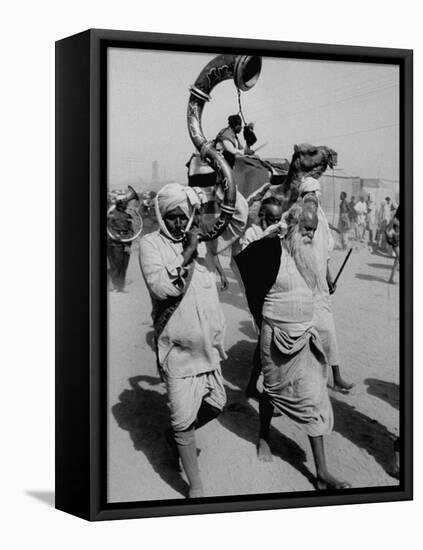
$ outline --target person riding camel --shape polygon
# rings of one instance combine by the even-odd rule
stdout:
[[[245,151],[240,142],[238,136],[242,129],[242,120],[239,114],[228,116],[228,126],[222,129],[216,136],[216,145],[221,144],[223,151],[223,156],[232,169],[234,166],[236,157],[245,155]]]

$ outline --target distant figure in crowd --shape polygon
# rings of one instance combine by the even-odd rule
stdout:
[[[348,214],[350,225],[350,227],[353,231],[353,238],[357,240],[358,239],[357,218],[357,213],[355,209],[356,201],[354,196],[351,196],[351,198],[348,204]]]
[[[395,284],[395,273],[397,270],[399,265],[400,255],[399,241],[400,235],[400,208],[399,205],[391,221],[387,227],[386,232],[386,238],[387,242],[392,248],[395,258],[390,277],[389,282],[391,284]]]
[[[373,195],[369,193],[366,205],[367,207],[366,224],[366,228],[369,234],[369,240],[368,242],[371,247],[372,245],[373,247],[377,229],[376,204]]]
[[[386,230],[388,226],[391,221],[393,212],[392,213],[392,209],[391,198],[387,195],[381,205],[379,216],[379,230],[380,246],[381,250],[386,250],[386,243],[387,245],[386,236]]]
[[[354,208],[357,215],[357,236],[358,240],[362,243],[364,242],[364,235],[366,228],[366,224],[367,208],[364,197],[360,195],[360,198]]]
[[[323,287],[311,244],[318,224],[318,218],[314,209],[300,204],[294,204],[284,218],[288,229],[285,237],[262,239],[250,244],[238,257],[238,264],[243,277],[250,309],[255,317],[263,316],[260,344],[263,375],[263,393],[260,399],[260,431],[258,445],[258,458],[263,461],[272,461],[269,436],[270,425],[274,406],[292,420],[309,436],[317,473],[316,487],[320,490],[350,488],[349,484],[333,477],[328,471],[325,457],[323,437],[331,432],[333,425],[333,413],[327,390],[327,362],[317,331],[313,328],[314,291]],[[260,270],[253,271],[252,266],[261,266]]]
[[[315,253],[320,280],[323,282],[321,288],[315,290],[314,314],[313,323],[319,334],[328,362],[332,369],[333,381],[333,387],[336,391],[347,393],[353,388],[354,384],[346,382],[342,377],[340,371],[337,340],[334,320],[332,312],[330,294],[334,293],[337,285],[334,285],[329,266],[330,255],[334,247],[334,243],[328,221],[320,203],[320,184],[318,180],[311,177],[305,177],[300,185],[299,192],[305,204],[313,198],[318,218],[318,225],[311,243]]]
[[[229,165],[233,168],[235,163],[235,158],[238,156],[242,156],[246,153],[238,137],[242,129],[242,122],[241,118],[238,114],[228,116],[228,126],[222,129],[217,135],[215,141],[216,145],[221,144],[223,151],[223,155]]]
[[[350,227],[349,206],[347,200],[347,195],[345,192],[341,192],[340,196],[339,217],[338,228],[340,236],[341,246],[343,250],[347,249],[348,245],[348,234]]]
[[[134,236],[132,217],[126,210],[127,206],[127,201],[123,200],[117,200],[115,208],[108,217],[108,225],[112,232],[117,238],[115,239],[108,235],[107,248],[107,254],[109,265],[109,269],[108,274],[111,285],[110,290],[120,292],[125,292],[125,286],[126,274],[129,262],[131,250],[131,242],[123,242],[118,238],[126,239]]]
[[[220,307],[215,278],[215,261],[205,243],[199,241],[201,219],[198,214],[201,205],[199,196],[193,188],[173,183],[164,186],[156,195],[155,204],[159,230],[144,236],[140,242],[140,266],[152,300],[157,360],[160,375],[166,386],[168,396],[172,430],[167,434],[173,437],[189,483],[189,498],[204,496],[198,464],[195,431],[218,415],[226,402],[220,363],[226,356],[224,349],[225,320]],[[235,213],[226,231],[222,236],[221,247],[228,246],[243,233],[248,212],[248,208],[245,200],[238,192]],[[220,251],[219,243],[215,247],[216,254]]]

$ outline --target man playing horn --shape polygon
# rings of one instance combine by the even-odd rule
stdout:
[[[168,393],[172,429],[174,438],[189,484],[189,498],[204,496],[198,464],[195,431],[218,415],[224,406],[226,398],[220,365],[221,360],[226,358],[224,347],[225,321],[220,307],[215,278],[215,260],[205,242],[200,242],[200,197],[193,188],[173,183],[164,186],[158,193],[155,199],[156,214],[159,222],[159,230],[144,236],[140,242],[140,266],[152,300],[157,359],[159,371]],[[218,253],[242,233],[247,218],[248,206],[242,196],[237,192],[234,214],[224,233],[215,242],[214,251]]]
[[[116,238],[112,238],[109,234],[107,245],[107,255],[109,263],[109,276],[112,284],[111,289],[117,292],[125,292],[125,286],[126,274],[129,262],[131,249],[131,242],[123,242],[119,239],[128,239],[134,235],[133,225],[131,216],[126,210],[128,202],[125,200],[117,198],[116,203],[116,207],[108,218],[108,222],[109,226]]]
[[[222,129],[216,136],[216,145],[221,144],[223,151],[223,156],[232,169],[234,166],[236,157],[244,155],[245,151],[240,142],[238,136],[242,129],[242,120],[239,114],[228,116],[228,126]]]
[[[333,425],[333,413],[327,390],[327,362],[318,333],[313,326],[314,302],[314,292],[321,289],[323,285],[311,243],[318,224],[318,218],[315,209],[303,204],[295,204],[284,217],[287,227],[287,232],[284,238],[261,239],[249,245],[238,257],[238,265],[244,280],[249,304],[253,314],[262,316],[261,336],[260,341],[263,378],[263,391],[260,401],[260,431],[258,445],[258,458],[263,461],[272,461],[269,436],[270,425],[274,406],[290,418],[309,436],[317,473],[316,487],[321,490],[331,488],[348,488],[350,484],[338,480],[328,472],[324,449],[323,436],[331,432]],[[261,266],[262,272],[253,276],[249,273],[253,264]]]
[[[316,292],[315,302],[314,325],[319,333],[328,362],[332,369],[333,381],[333,388],[342,393],[348,393],[354,385],[345,381],[342,377],[340,372],[337,341],[334,320],[332,312],[330,294],[334,293],[336,289],[333,283],[329,267],[330,254],[334,247],[334,243],[326,216],[320,204],[320,183],[316,178],[306,177],[300,182],[299,193],[304,202],[312,201],[316,209],[319,222],[312,242],[321,279],[323,283],[321,289]]]

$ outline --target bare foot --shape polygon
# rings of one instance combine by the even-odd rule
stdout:
[[[322,491],[322,490],[337,489],[348,489],[352,487],[348,482],[339,480],[334,477],[327,472],[323,474],[318,474],[316,482],[316,489]]]
[[[348,383],[341,378],[334,381],[333,388],[333,390],[342,393],[349,393],[352,388],[356,385],[352,383]]]
[[[260,438],[257,447],[257,451],[258,459],[263,462],[272,462],[273,460],[272,454],[270,448],[268,444],[264,439]]]

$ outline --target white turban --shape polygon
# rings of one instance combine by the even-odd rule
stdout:
[[[300,195],[307,193],[316,192],[320,192],[321,189],[320,184],[318,180],[312,177],[308,176],[309,177],[304,177],[301,182],[299,187],[299,191]]]
[[[168,230],[164,221],[166,213],[178,207],[182,210],[189,220],[189,226],[191,225],[194,212],[194,207],[201,205],[200,199],[194,189],[190,187],[176,183],[169,183],[160,189],[155,198],[155,209],[157,218],[162,232],[169,238],[175,241],[180,240],[173,237]]]
[[[164,217],[167,212],[179,207],[183,210],[184,214],[189,218],[192,212],[193,207],[200,204],[198,196],[192,188],[176,183],[170,183],[162,187],[156,196],[156,200],[162,217]]]

